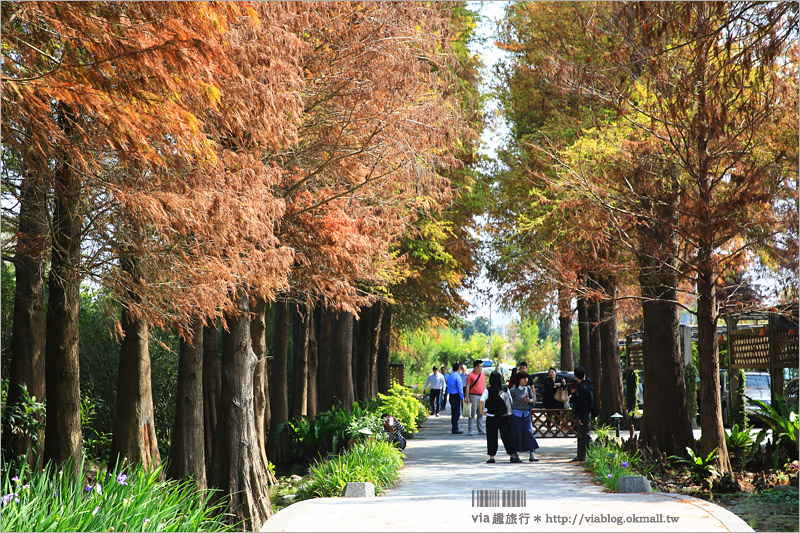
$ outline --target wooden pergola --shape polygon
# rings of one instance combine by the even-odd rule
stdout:
[[[728,339],[728,358],[730,370],[745,369],[761,369],[769,371],[771,378],[771,390],[772,402],[783,394],[783,368],[798,368],[799,364],[800,343],[798,341],[798,305],[794,304],[783,308],[730,314],[726,316]]]

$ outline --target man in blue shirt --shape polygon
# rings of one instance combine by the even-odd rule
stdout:
[[[461,415],[461,407],[464,400],[464,393],[459,371],[459,363],[454,363],[452,373],[447,376],[446,383],[446,388],[451,406],[452,434],[462,434],[463,432],[458,429],[458,422]]]

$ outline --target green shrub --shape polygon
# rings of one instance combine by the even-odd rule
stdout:
[[[341,455],[322,461],[311,467],[309,481],[303,485],[298,493],[299,499],[306,499],[314,497],[336,497],[342,494],[348,482],[370,482],[375,485],[377,493],[382,493],[385,488],[393,487],[399,476],[399,470],[402,465],[402,453],[392,444],[379,439],[370,438],[358,443]]]
[[[0,501],[0,517],[4,531],[227,531],[236,528],[225,523],[231,516],[224,513],[226,504],[212,504],[213,491],[197,491],[191,482],[159,481],[160,469],[146,471],[138,468],[126,474],[117,475],[101,469],[93,478],[77,483],[67,469],[57,472],[49,466],[42,473],[24,470],[15,475],[7,470],[3,479],[3,495]]]
[[[10,431],[14,434],[20,434],[30,438],[33,450],[40,450],[40,436],[45,428],[45,424],[46,406],[44,402],[38,402],[35,396],[31,396],[28,392],[26,385],[22,384],[19,403],[9,406],[4,404],[4,417],[8,424]],[[20,456],[8,459],[19,462]]]
[[[411,394],[410,390],[400,385],[395,383],[390,390],[388,395],[378,394],[378,405],[381,413],[387,413],[398,419],[405,427],[408,432],[413,433],[418,432],[418,427],[417,420],[420,413],[420,408],[424,409],[424,406]]]

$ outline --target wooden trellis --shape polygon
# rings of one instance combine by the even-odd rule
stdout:
[[[571,410],[567,409],[533,409],[530,414],[533,426],[534,435],[539,438],[560,437],[573,437],[577,436],[573,415]]]

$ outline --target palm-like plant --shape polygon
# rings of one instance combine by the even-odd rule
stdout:
[[[756,442],[760,444],[766,435],[767,430],[771,430],[775,451],[773,455],[773,461],[776,468],[780,466],[782,453],[790,459],[798,459],[798,434],[800,430],[800,423],[795,405],[790,405],[784,398],[776,397],[773,406],[762,401],[747,398],[759,409],[752,415],[764,422],[764,428],[759,432]]]
[[[720,475],[713,464],[719,456],[716,448],[705,457],[696,454],[692,448],[686,446],[686,450],[689,457],[685,458],[673,455],[669,457],[678,464],[685,465],[690,472],[691,478],[694,482],[701,482],[712,476]]]

